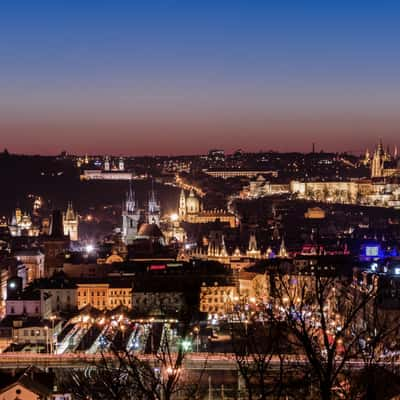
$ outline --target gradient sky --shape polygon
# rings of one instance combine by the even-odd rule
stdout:
[[[400,143],[400,1],[332,0],[242,0],[129,0],[0,0],[0,145],[14,152],[55,154],[63,150],[74,153],[149,154],[202,153],[215,146],[231,151],[237,148],[254,151],[271,149],[309,151],[314,141],[319,149],[357,151],[373,146],[380,136],[388,144]]]

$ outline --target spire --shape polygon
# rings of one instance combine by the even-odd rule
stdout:
[[[379,154],[382,155],[384,151],[383,150],[383,145],[382,138],[380,138],[380,139],[377,151],[378,151]]]
[[[220,256],[223,257],[227,257],[228,255],[225,243],[224,235],[222,235],[221,241]]]
[[[282,239],[279,251],[279,257],[283,258],[287,258],[288,257],[288,253],[285,245],[284,238],[282,238]]]
[[[67,210],[65,216],[65,220],[69,221],[71,220],[75,220],[75,214],[71,200],[70,202],[68,202]]]
[[[234,254],[232,254],[236,257],[240,257],[242,255],[240,249],[238,245],[235,249]]]
[[[266,251],[266,257],[267,259],[271,258],[273,253],[271,248],[269,245]]]
[[[132,180],[130,180],[129,183],[129,189],[127,193],[126,198],[125,210],[128,212],[134,212],[136,207],[135,196],[132,183]]]
[[[154,181],[152,178],[151,192],[150,190],[148,204],[149,212],[154,212],[156,208],[157,204],[156,197],[154,189]]]
[[[186,198],[184,189],[182,189],[180,194],[179,203],[178,213],[181,220],[184,220],[186,216],[186,210],[187,212],[186,205]]]
[[[248,249],[250,251],[257,251],[257,242],[256,235],[253,233],[250,234]]]

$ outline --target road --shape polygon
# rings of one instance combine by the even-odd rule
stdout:
[[[100,363],[104,358],[111,361],[116,357],[111,353],[98,354],[78,353],[50,354],[26,353],[10,353],[0,353],[0,369],[6,369],[23,368],[32,365],[44,368],[74,368],[78,369],[83,368]],[[222,354],[190,353],[185,356],[184,368],[188,370],[237,370],[236,360],[234,354]],[[286,356],[286,363],[290,366],[296,366],[308,364],[308,361],[304,357],[294,356]],[[364,367],[364,361],[353,360],[346,363],[351,369],[360,369]],[[154,355],[140,355],[139,358],[144,361],[157,364],[157,360]],[[279,369],[280,365],[280,361],[279,357],[273,357],[270,363],[271,369]],[[400,361],[391,361],[382,361],[381,364],[393,365],[400,366]]]

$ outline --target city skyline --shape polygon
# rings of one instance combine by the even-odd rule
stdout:
[[[381,137],[392,146],[396,143],[400,119],[398,111],[400,82],[398,74],[400,58],[395,51],[400,32],[397,22],[400,6],[393,1],[360,3],[352,1],[323,4],[315,1],[270,3],[262,2],[196,2],[169,1],[133,2],[87,1],[78,5],[64,1],[52,2],[44,0],[37,2],[3,2],[0,6],[0,86],[0,131],[3,144],[13,153],[54,154],[61,152],[150,155],[155,154],[200,154],[213,147],[224,148],[229,152],[239,148],[251,151],[274,149],[280,151],[308,151],[314,141],[320,150],[363,152]]]

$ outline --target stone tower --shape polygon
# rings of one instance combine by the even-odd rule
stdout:
[[[130,182],[129,190],[126,195],[126,199],[123,205],[122,214],[122,239],[125,244],[131,244],[136,237],[137,236],[138,226],[140,218],[140,210],[136,207],[136,203],[134,193],[132,186],[132,182]]]
[[[69,236],[71,241],[78,241],[79,239],[79,224],[78,215],[74,210],[72,204],[73,203],[69,201],[67,209],[65,213],[63,213],[63,226],[64,234],[65,236]]]
[[[187,213],[186,204],[186,198],[184,190],[182,188],[180,195],[178,212],[179,218],[182,222],[183,221],[186,219],[186,211]]]
[[[383,176],[384,164],[385,154],[383,148],[382,142],[380,142],[374,154],[371,165],[371,178],[376,178],[381,177]]]

